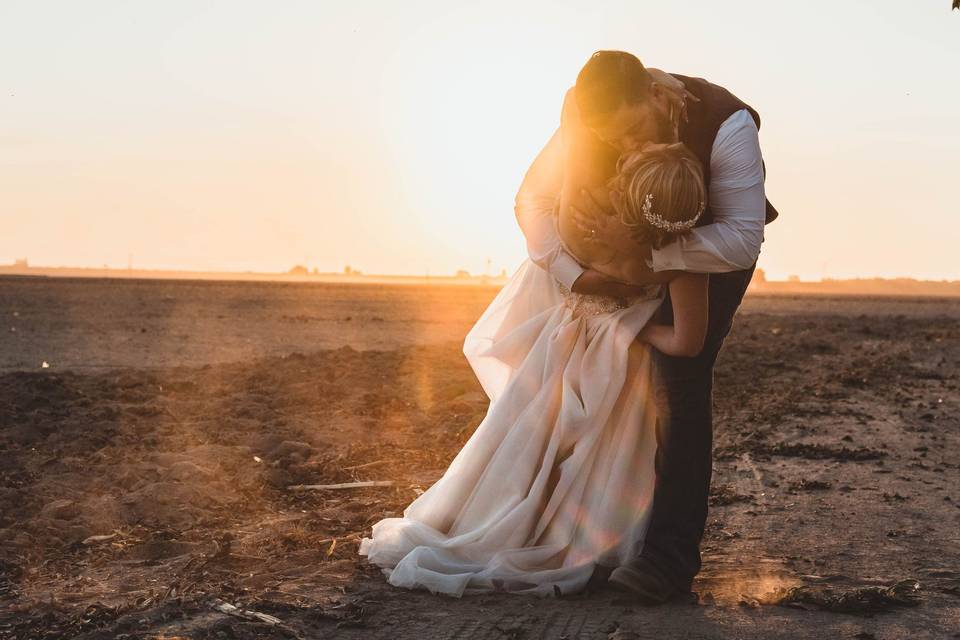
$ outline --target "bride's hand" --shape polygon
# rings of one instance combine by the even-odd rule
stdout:
[[[589,191],[583,190],[577,200],[571,204],[572,220],[581,233],[587,247],[596,254],[606,252],[612,254],[607,261],[612,260],[619,253],[636,251],[637,247],[636,242],[621,222],[622,205],[620,193],[612,189],[609,193],[613,210],[606,210],[600,205]]]
[[[647,71],[655,82],[675,92],[681,92],[685,91],[685,86],[683,82],[666,72],[660,69],[651,67],[647,67]]]
[[[591,262],[608,262],[614,258],[613,245],[617,239],[619,223],[616,212],[606,210],[600,205],[589,191],[581,190],[577,199],[570,204],[571,220],[580,233],[584,247],[591,255]]]
[[[647,67],[647,70],[650,74],[654,82],[666,90],[667,97],[675,111],[679,114],[679,118],[683,121],[687,121],[688,117],[686,107],[687,101],[696,102],[701,100],[687,90],[683,82],[669,74],[659,69]]]

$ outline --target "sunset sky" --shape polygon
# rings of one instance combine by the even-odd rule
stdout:
[[[0,8],[0,264],[25,256],[35,265],[110,266],[153,268],[281,271],[297,263],[337,272],[347,264],[368,273],[448,274],[462,268],[474,273],[515,269],[526,253],[514,216],[513,199],[527,167],[558,123],[562,97],[592,50],[628,49],[649,65],[721,83],[756,108],[762,116],[761,143],[768,171],[767,194],[782,216],[768,228],[759,265],[772,277],[874,276],[960,279],[960,16],[946,0],[687,1],[362,1],[3,1]]]

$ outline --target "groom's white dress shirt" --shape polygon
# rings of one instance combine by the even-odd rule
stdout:
[[[708,195],[714,222],[697,228],[658,250],[651,250],[653,271],[675,270],[704,273],[721,273],[749,268],[757,259],[764,236],[765,207],[764,175],[757,127],[749,112],[745,109],[733,113],[720,127],[712,146]],[[526,239],[529,256],[533,262],[546,270],[569,289],[585,270],[562,246],[556,226],[554,212],[563,182],[563,133],[559,127],[531,165],[516,196],[515,214]]]

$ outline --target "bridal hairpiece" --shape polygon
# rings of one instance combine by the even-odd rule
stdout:
[[[646,193],[642,207],[642,211],[647,221],[656,228],[669,232],[677,232],[686,231],[693,228],[705,209],[705,203],[701,200],[697,213],[693,218],[683,221],[669,221],[652,211],[653,193]]]

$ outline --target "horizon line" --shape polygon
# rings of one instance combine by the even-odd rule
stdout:
[[[226,270],[209,270],[166,268],[102,266],[64,266],[32,265],[18,259],[14,263],[0,264],[0,275],[32,275],[24,272],[62,271],[101,272],[154,274],[153,277],[162,278],[159,274],[177,274],[187,276],[240,276],[270,278],[280,277],[297,279],[318,277],[342,279],[395,279],[471,281],[476,280],[504,282],[510,278],[510,272],[505,268],[498,274],[474,274],[465,269],[457,270],[453,274],[369,273],[348,267],[343,271],[319,271],[315,266],[312,270],[298,264],[286,271]],[[791,273],[785,279],[766,278],[766,270],[758,266],[756,272],[762,276],[761,282],[791,284],[802,283],[811,284],[873,281],[878,282],[903,282],[943,284],[960,284],[960,279],[930,279],[907,276],[885,277],[881,276],[829,277],[822,276],[818,279],[805,278]]]

